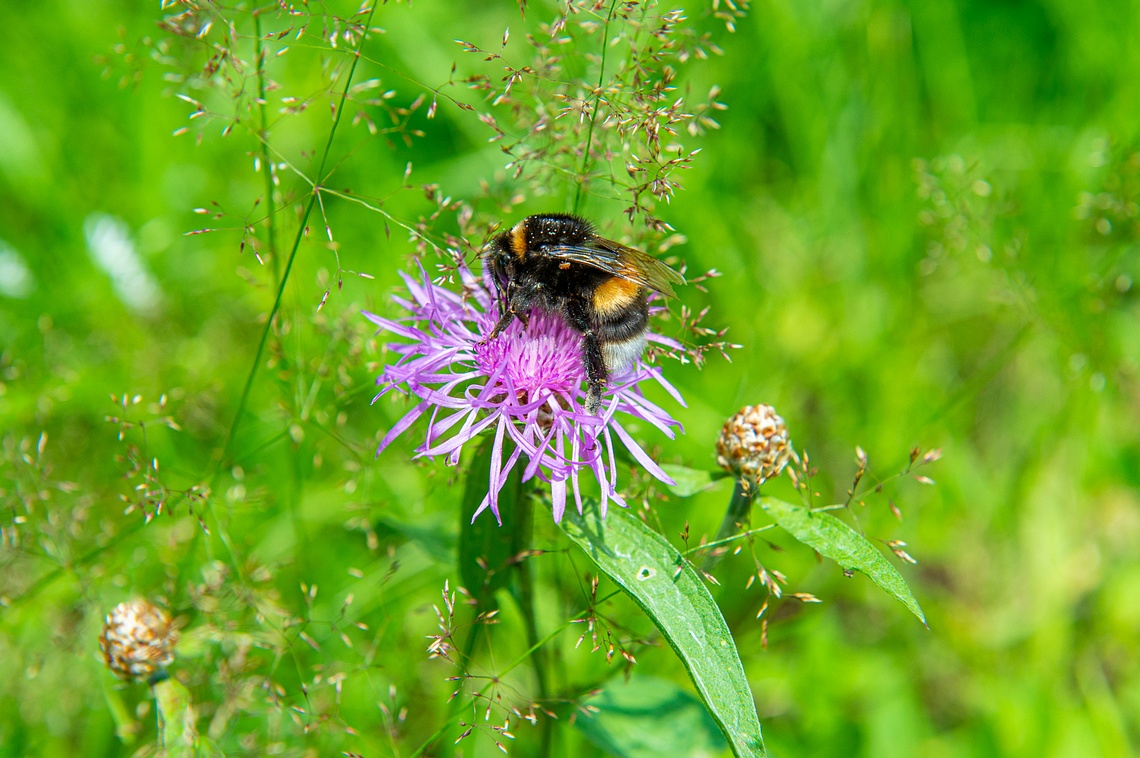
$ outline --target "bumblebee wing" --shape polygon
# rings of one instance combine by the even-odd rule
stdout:
[[[597,238],[591,246],[558,246],[550,249],[550,256],[593,267],[661,293],[676,298],[672,285],[686,283],[682,275],[664,263],[643,252],[606,239]]]

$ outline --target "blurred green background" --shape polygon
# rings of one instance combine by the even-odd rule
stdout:
[[[379,82],[359,91],[329,150],[330,194],[312,216],[234,438],[223,456],[286,256],[323,154],[353,40],[333,17],[358,8],[302,7],[294,18],[265,8],[267,62],[269,139],[278,179],[270,232],[255,78],[231,58],[253,59],[251,6],[206,6],[219,25],[202,35],[221,65],[213,89],[199,86],[211,52],[157,23],[184,6],[51,2],[9,5],[0,38],[0,626],[0,754],[118,756],[153,749],[154,714],[144,685],[117,686],[98,658],[97,632],[113,604],[139,594],[163,601],[185,624],[176,670],[200,703],[199,729],[232,755],[411,755],[443,728],[429,755],[499,753],[486,723],[452,746],[475,713],[452,713],[455,667],[426,657],[446,580],[454,591],[459,471],[409,461],[414,435],[374,460],[375,443],[406,408],[400,401],[368,405],[384,354],[358,310],[398,313],[387,301],[414,248],[403,224],[441,242],[464,225],[451,201],[469,203],[481,221],[567,208],[575,183],[515,183],[487,126],[451,99],[488,109],[462,77],[483,73],[498,85],[503,62],[464,52],[455,38],[498,52],[520,66],[557,11],[544,4],[429,2],[379,7],[353,83]],[[695,272],[715,268],[726,274],[680,299],[743,347],[703,368],[665,363],[689,408],[670,406],[687,430],[675,443],[638,429],[662,460],[711,469],[719,425],[742,405],[768,401],[785,417],[797,449],[810,453],[820,503],[844,502],[861,445],[877,482],[904,469],[911,447],[943,449],[928,486],[903,476],[853,505],[848,520],[873,540],[904,540],[918,565],[899,564],[928,615],[929,631],[863,577],[851,578],[786,537],[758,543],[756,556],[822,605],[773,600],[766,635],[755,615],[765,599],[746,555],[723,562],[714,592],[738,641],[771,753],[781,756],[1125,756],[1140,744],[1140,420],[1137,258],[1140,149],[1136,139],[1140,19],[1131,3],[756,2],[729,34],[705,3],[687,3],[688,21],[724,53],[677,64],[678,93],[698,100],[716,83],[720,128],[679,140],[699,153],[672,202],[655,211],[689,240],[672,250]],[[717,753],[675,657],[630,604],[618,598],[599,606],[607,633],[638,658],[630,688],[572,624],[550,644],[561,695],[555,754],[637,753],[635,737],[659,733],[664,710],[629,707],[676,697],[678,744]],[[547,523],[537,524],[543,632],[552,632],[587,607],[587,562]],[[656,500],[651,519],[671,541],[688,522],[692,543],[716,531],[730,494],[727,482],[694,497]],[[525,653],[518,614],[506,597],[472,669],[493,676]],[[628,229],[623,201],[593,184],[583,208],[616,237]],[[525,665],[486,687],[524,710],[533,689]],[[564,45],[566,75],[597,76],[596,60]],[[632,719],[606,739],[579,705]],[[514,720],[512,753],[533,754],[536,729]],[[187,120],[196,106],[173,95],[177,91],[230,118]],[[233,19],[242,46],[223,54],[224,19]],[[456,618],[465,636],[473,611],[460,603]]]

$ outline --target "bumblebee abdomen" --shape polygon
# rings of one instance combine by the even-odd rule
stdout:
[[[645,348],[648,325],[648,305],[645,290],[637,284],[613,277],[596,289],[592,301],[593,309],[591,325],[601,346],[607,372],[622,371],[630,366],[641,354]]]
[[[636,283],[617,277],[611,277],[596,288],[593,294],[592,303],[594,310],[602,316],[609,316],[629,308],[642,294],[642,288]]]
[[[647,342],[645,331],[641,331],[622,341],[606,342],[602,344],[602,352],[607,371],[611,373],[620,373],[632,366],[635,360],[641,356],[645,349]]]

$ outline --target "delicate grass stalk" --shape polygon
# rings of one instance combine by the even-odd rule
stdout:
[[[275,206],[273,172],[273,164],[271,159],[268,138],[268,126],[267,105],[265,95],[265,75],[260,16],[261,10],[257,9],[252,12],[255,29],[255,57],[257,64],[258,109],[260,122],[258,136],[260,144],[262,168],[265,176],[268,237],[268,247],[275,284],[280,284],[280,266],[276,240]]]
[[[497,674],[501,679],[528,660],[532,660],[532,655],[548,643],[557,638],[573,624],[581,621],[593,613],[592,609],[588,608],[563,621],[553,630],[541,639],[534,642],[513,661],[499,670]],[[452,725],[451,721],[458,713],[472,708],[475,698],[468,698],[464,701],[455,699],[448,718],[433,734],[428,737],[410,754],[409,758],[416,758],[424,753],[441,738]],[[596,605],[600,605],[621,594],[621,590],[614,590],[596,599]],[[622,673],[617,668],[614,673]],[[468,639],[474,639],[473,633]]]
[[[261,337],[232,422],[214,475],[215,480],[227,459],[262,358],[263,352],[274,323],[292,267],[307,227],[307,221],[315,205],[322,188],[325,167],[331,150],[331,146],[344,112],[344,106],[356,69],[361,57],[360,52],[376,8],[374,3],[364,24],[365,31],[356,42],[353,57],[337,107],[334,121],[329,133],[309,199],[299,225],[284,272],[278,285],[274,302]]]
[[[264,328],[241,394],[233,420],[228,430],[221,454],[214,463],[216,467],[211,477],[211,489],[213,489],[229,457],[232,446],[257,373],[260,366],[269,335],[272,331],[294,261],[305,234],[308,219],[316,203],[324,177],[324,171],[334,138],[341,120],[348,91],[360,59],[360,49],[367,35],[363,33],[357,42],[354,54],[338,104],[335,117],[324,149],[310,197],[300,222],[283,275],[278,282],[275,299]],[[231,565],[243,588],[248,589],[241,562],[229,536],[224,529],[218,528],[218,535],[228,553]],[[204,505],[216,522],[211,499],[207,499]],[[375,10],[373,4],[364,28],[368,28]],[[262,138],[262,147],[266,149],[267,143]]]
[[[78,581],[82,580],[79,569],[93,562],[104,554],[113,551],[121,542],[114,541],[93,549],[83,555],[68,562],[46,573],[31,584],[20,594],[7,600],[5,608],[10,609],[33,598],[61,577],[71,575]],[[118,532],[117,537],[121,541],[142,531],[148,523],[144,520],[136,519],[125,526]]]
[[[586,174],[590,163],[590,153],[598,111],[598,107],[601,101],[604,81],[606,60],[608,49],[609,32],[618,0],[612,0],[604,26],[600,58],[598,82],[594,99],[594,106],[591,113],[583,155],[579,180],[576,182],[573,209],[574,214],[579,212],[582,188],[585,183]]]

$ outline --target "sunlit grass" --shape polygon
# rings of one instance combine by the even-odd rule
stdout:
[[[731,364],[711,349],[705,368],[667,363],[690,408],[679,412],[687,434],[653,451],[659,461],[713,470],[718,429],[742,405],[773,403],[810,461],[812,505],[851,504],[838,514],[886,551],[899,540],[918,565],[896,560],[928,616],[929,632],[862,576],[849,580],[777,530],[759,531],[742,555],[723,557],[712,589],[736,638],[774,755],[1126,755],[1140,739],[1140,664],[1133,638],[1140,617],[1137,275],[1140,166],[1135,138],[1136,58],[1127,10],[939,3],[916,6],[754,6],[728,30],[702,3],[686,9],[695,36],[667,33],[693,53],[674,60],[682,105],[654,116],[663,125],[682,112],[716,119],[621,154],[621,129],[650,124],[623,33],[644,44],[660,23],[614,24],[604,69],[597,54],[610,5],[569,18],[566,43],[535,48],[558,15],[547,5],[458,7],[436,3],[379,6],[370,24],[348,5],[327,15],[289,17],[268,6],[256,23],[248,8],[213,7],[214,26],[200,40],[202,14],[159,29],[154,8],[13,8],[0,57],[0,369],[0,752],[6,755],[130,754],[154,743],[154,708],[145,685],[117,685],[99,658],[102,618],[120,601],[143,595],[171,610],[183,634],[172,669],[196,698],[199,731],[231,754],[412,754],[438,735],[436,755],[477,722],[461,750],[531,754],[539,731],[516,717],[511,741],[496,731],[512,705],[529,715],[535,689],[521,644],[525,622],[505,593],[493,625],[458,594],[452,620],[440,594],[456,577],[459,470],[409,462],[411,446],[373,458],[379,437],[407,411],[402,402],[369,403],[384,354],[359,310],[382,311],[410,255],[452,267],[499,223],[576,205],[618,236],[720,276],[680,293],[685,308],[706,318],[663,321],[680,336],[728,327]],[[590,587],[589,564],[540,518],[534,566],[541,629],[555,670],[558,755],[598,750],[569,718],[631,666],[692,692],[684,671],[630,603]],[[732,491],[726,480],[686,498],[668,498],[639,478],[632,503],[651,502],[650,523],[682,550],[716,534]],[[456,666],[430,655],[441,625],[434,605],[471,656]],[[915,447],[944,453],[924,471],[938,486],[899,476]],[[503,700],[449,699],[464,668]],[[755,618],[777,581],[752,581],[758,564],[786,579],[785,596]],[[632,121],[608,128],[590,116],[605,98]],[[266,325],[295,242],[297,251],[272,327]],[[656,185],[638,168],[680,159]],[[614,149],[608,160],[583,160],[585,143]],[[801,496],[785,479],[772,492],[791,501]],[[138,302],[122,286],[151,281]],[[562,50],[587,50],[542,70]]]

